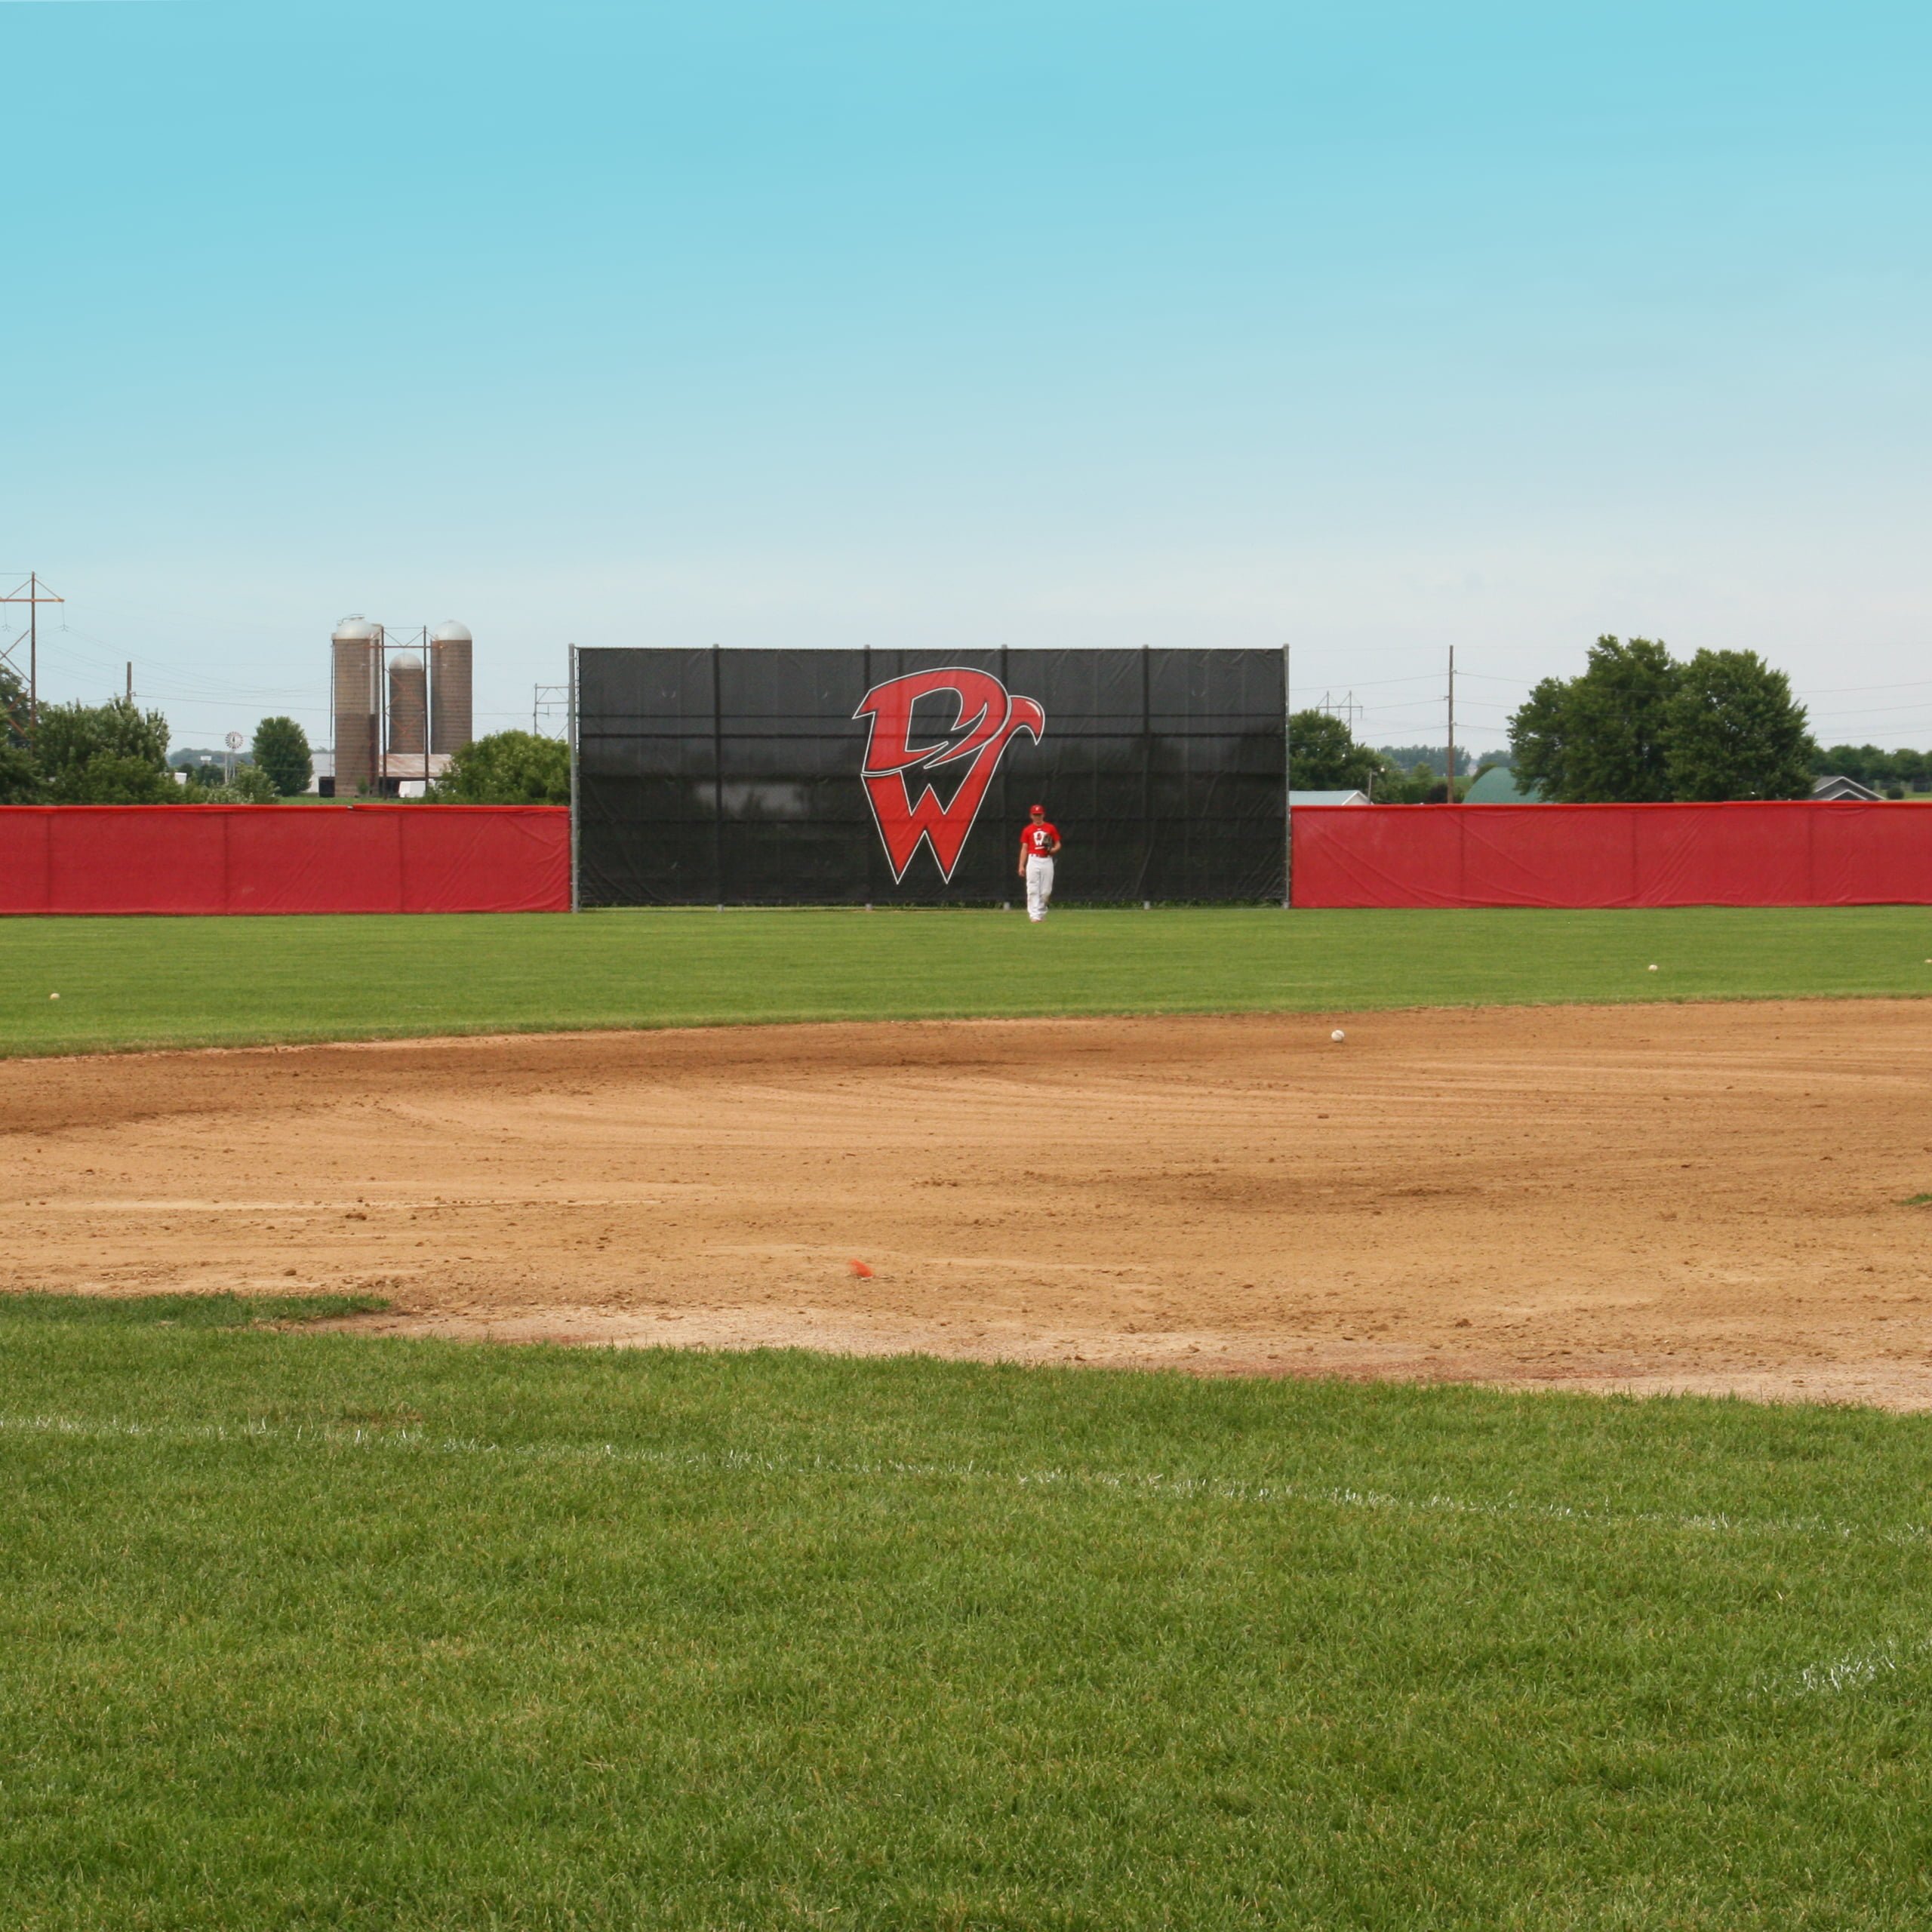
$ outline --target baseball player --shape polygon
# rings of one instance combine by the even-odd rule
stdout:
[[[1035,924],[1045,918],[1054,888],[1054,856],[1061,850],[1061,841],[1056,828],[1046,819],[1044,805],[1035,803],[1030,808],[1029,822],[1022,833],[1018,875],[1025,882],[1029,919]]]

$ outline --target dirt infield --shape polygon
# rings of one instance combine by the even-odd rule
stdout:
[[[506,1339],[809,1346],[1288,1374],[1319,1373],[1651,1390],[1681,1388],[1932,1407],[1932,1207],[1904,1204],[1932,1187],[1932,1004],[1873,1001],[1241,1018],[839,1026],[453,1041],[0,1063],[6,1287],[95,1291],[377,1289],[397,1306],[372,1327]]]

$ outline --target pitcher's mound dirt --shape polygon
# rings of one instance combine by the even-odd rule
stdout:
[[[1865,1001],[1103,1021],[838,1026],[435,1042],[0,1063],[5,1286],[101,1291],[378,1290],[398,1310],[366,1325],[401,1332],[567,1341],[813,1347],[1284,1374],[1324,1373],[1932,1405],[1932,1207],[1904,1204],[1932,1187],[1932,1005]]]

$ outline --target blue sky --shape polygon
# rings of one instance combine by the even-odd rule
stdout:
[[[1572,668],[1599,631],[1759,649],[1792,672],[1824,737],[1932,745],[1927,192],[1932,185],[1932,10],[1902,5],[816,5],[69,4],[0,0],[8,161],[0,172],[0,570],[40,570],[70,601],[42,632],[51,695],[103,693],[125,660],[187,743],[292,709],[321,740],[329,629],[352,610],[401,626],[459,616],[476,632],[481,725],[527,721],[532,683],[561,678],[567,642],[938,645],[1294,643],[1301,689],[1355,691],[1376,742],[1438,737],[1444,651],[1458,647],[1460,737],[1493,745],[1525,679]]]

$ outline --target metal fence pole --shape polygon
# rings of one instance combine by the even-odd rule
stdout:
[[[714,793],[713,849],[715,881],[718,897],[717,910],[723,912],[724,899],[724,819],[721,737],[721,648],[714,643],[711,652],[713,692],[712,745],[713,749]]]
[[[1291,646],[1284,643],[1281,648],[1284,684],[1284,866],[1283,909],[1292,909],[1292,757]]]
[[[569,648],[569,678],[568,721],[569,751],[571,849],[571,909],[573,912],[580,912],[580,799],[578,740],[578,648],[573,642]]]

